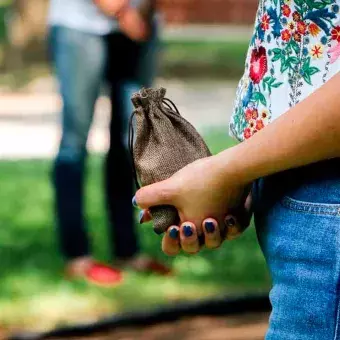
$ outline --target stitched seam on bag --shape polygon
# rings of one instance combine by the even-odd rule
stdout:
[[[316,203],[299,201],[292,198],[286,196],[281,201],[282,205],[292,210],[308,214],[319,215],[340,216],[340,204],[332,204]]]

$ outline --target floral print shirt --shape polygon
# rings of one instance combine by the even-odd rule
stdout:
[[[249,138],[268,124],[315,91],[340,70],[340,15],[339,10],[340,0],[260,0],[254,31],[246,59],[245,72],[239,84],[232,117],[230,123],[230,134],[241,141]]]

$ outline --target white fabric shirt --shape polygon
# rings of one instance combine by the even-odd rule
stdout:
[[[114,18],[109,17],[102,13],[93,2],[92,0],[50,0],[50,6],[48,20],[49,25],[56,25],[63,26],[89,33],[101,35],[105,35],[118,28],[118,24]]]
[[[313,0],[304,1],[300,0],[260,0],[256,20],[254,32],[246,59],[245,72],[239,84],[233,113],[230,124],[230,133],[240,141],[250,138],[260,130],[310,95],[340,71],[340,0],[329,0],[325,1]]]

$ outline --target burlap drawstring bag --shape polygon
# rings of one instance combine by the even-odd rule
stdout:
[[[202,138],[193,126],[181,116],[174,103],[165,97],[166,91],[163,87],[159,89],[142,89],[140,92],[133,95],[132,100],[135,110],[131,116],[129,140],[130,144],[130,150],[133,162],[134,174],[137,188],[144,186],[167,179],[187,165],[198,159],[206,157],[211,155],[210,151]],[[153,219],[155,232],[158,234],[164,233],[170,225],[178,225],[179,219],[177,211],[174,207],[169,206],[151,207],[151,212]]]

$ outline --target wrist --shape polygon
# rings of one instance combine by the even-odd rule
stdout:
[[[233,183],[237,185],[245,186],[257,179],[258,178],[253,178],[252,174],[250,170],[251,166],[251,159],[245,158],[242,151],[243,146],[242,143],[227,149],[216,155],[216,159],[214,161],[220,177],[229,183]]]

